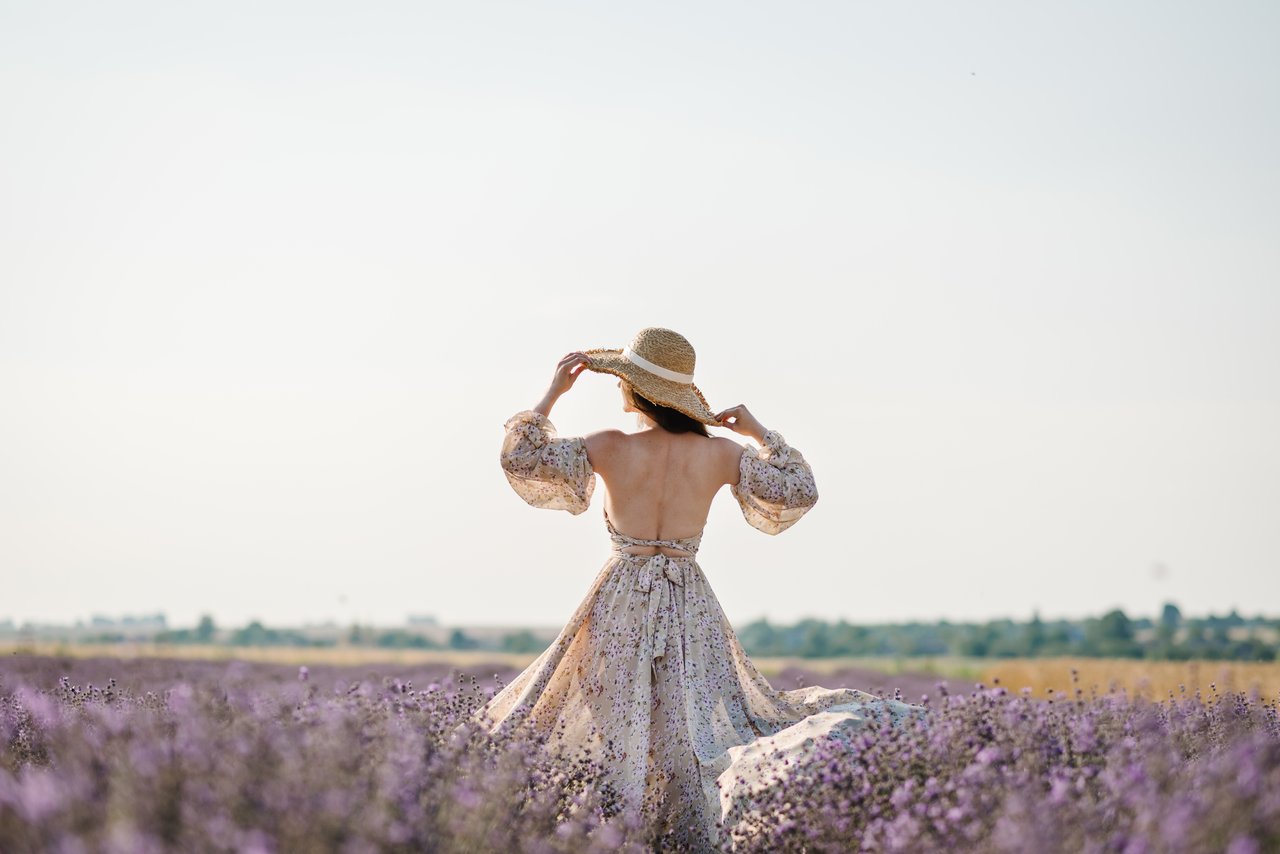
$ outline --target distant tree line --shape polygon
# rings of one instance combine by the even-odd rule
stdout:
[[[1280,619],[1244,618],[1234,610],[1223,616],[1184,618],[1176,604],[1166,603],[1157,619],[1129,617],[1118,608],[1088,619],[1043,621],[1037,611],[1029,621],[993,620],[979,623],[917,622],[872,625],[805,619],[789,625],[775,625],[763,617],[736,630],[739,638],[749,655],[818,658],[842,656],[899,656],[1034,657],[1057,656],[1117,657],[1168,660],[1203,659],[1275,661],[1280,643]],[[441,642],[413,630],[352,625],[341,638],[317,638],[295,629],[270,629],[257,620],[229,633],[220,633],[208,614],[193,628],[159,631],[154,639],[161,643],[223,643],[235,646],[335,646],[341,643],[371,647],[464,650],[484,649],[523,653],[541,652],[549,643],[525,629],[482,641],[456,628]]]
[[[203,615],[195,628],[166,630],[156,633],[153,638],[156,643],[187,644],[219,643],[232,646],[291,646],[334,647],[340,644],[389,648],[441,649],[467,650],[496,647],[484,644],[459,629],[454,629],[444,643],[438,642],[419,632],[402,628],[380,629],[353,623],[342,637],[316,637],[301,630],[268,628],[260,621],[255,620],[223,637],[210,615]],[[540,651],[547,645],[540,643],[527,629],[504,635],[499,649],[518,652]],[[125,637],[105,632],[89,636],[89,642],[112,642]]]
[[[865,625],[807,619],[788,626],[775,625],[762,618],[739,629],[738,637],[749,654],[759,656],[790,656],[816,658],[839,656],[918,656],[1023,657],[1072,656],[1141,658],[1162,660],[1213,659],[1272,661],[1277,658],[1277,640],[1280,636],[1280,619],[1245,619],[1233,610],[1228,615],[1185,619],[1176,605],[1166,602],[1158,619],[1130,618],[1119,608],[1094,618],[1043,621],[1037,612],[1026,623],[1005,619],[976,623],[912,623]]]

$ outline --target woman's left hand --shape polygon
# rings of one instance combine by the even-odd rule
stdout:
[[[745,405],[740,404],[722,411],[715,416],[720,425],[732,431],[752,438],[759,442],[763,442],[763,438],[767,430],[764,426],[748,409]]]

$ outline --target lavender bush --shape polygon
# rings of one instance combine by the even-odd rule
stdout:
[[[371,669],[292,669],[236,663],[146,661],[110,664],[120,679],[51,658],[0,661],[0,851],[341,851],[345,852],[478,851],[581,852],[668,850],[656,830],[624,822],[598,768],[582,758],[555,759],[533,738],[489,736],[461,724],[500,684],[432,671],[425,686]],[[1276,706],[1245,695],[1178,696],[1157,704],[1120,695],[1033,698],[997,687],[950,694],[943,683],[934,698],[910,698],[931,708],[927,721],[898,729],[873,724],[847,740],[819,744],[804,765],[788,769],[787,784],[766,789],[726,829],[740,851],[930,851],[1263,852],[1280,850],[1280,720]],[[74,666],[105,676],[81,685],[65,675]]]
[[[822,742],[799,768],[788,769],[786,784],[771,787],[751,803],[733,830],[742,851],[851,851],[1118,852],[1221,852],[1245,854],[1280,851],[1280,717],[1275,703],[1261,703],[1256,695],[1178,696],[1158,704],[1117,693],[1085,698],[1079,688],[1044,699],[979,685],[968,695],[952,695],[943,684],[926,720],[900,729],[874,723],[848,738]]]
[[[304,667],[292,683],[256,682],[245,667],[237,681],[178,682],[162,694],[122,692],[113,679],[101,687],[75,685],[63,677],[51,691],[23,682],[0,689],[0,852],[314,851],[518,851],[541,852],[644,850],[642,829],[600,820],[617,812],[609,791],[596,784],[600,771],[582,758],[554,761],[535,738],[491,737],[463,724],[467,714],[490,694],[471,679],[430,684],[419,690],[397,679],[319,686]]]

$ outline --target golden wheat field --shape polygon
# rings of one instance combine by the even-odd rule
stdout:
[[[1274,701],[1280,698],[1280,662],[1236,662],[1203,660],[1181,661],[1154,661],[1065,657],[1038,659],[1010,659],[991,662],[982,670],[981,680],[988,686],[998,684],[1015,692],[1029,687],[1034,697],[1044,697],[1060,691],[1072,696],[1077,688],[1085,694],[1122,690],[1130,695],[1157,699],[1200,693],[1207,698],[1215,689],[1220,693],[1255,690],[1263,701]],[[1078,681],[1073,682],[1072,669],[1077,672]]]

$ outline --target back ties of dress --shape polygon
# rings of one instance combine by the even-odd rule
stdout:
[[[640,546],[664,547],[687,552],[687,555],[675,555],[671,557],[691,557],[696,554],[702,537],[702,532],[685,538],[675,539],[646,539],[636,538],[619,532],[613,525],[606,512],[604,516],[608,533],[614,546],[613,553],[625,557],[648,557],[644,555],[636,555],[625,551],[627,547]]]
[[[702,533],[679,539],[644,539],[632,537],[616,530],[606,512],[605,519],[607,528],[614,547],[613,554],[631,562],[643,561],[637,572],[635,586],[637,591],[647,594],[647,603],[643,634],[652,639],[652,657],[655,661],[665,655],[668,635],[677,633],[678,628],[668,625],[676,617],[672,604],[675,586],[684,586],[686,563],[691,562],[699,546]],[[629,554],[625,549],[632,546],[664,547],[688,552],[682,555],[667,555],[661,552],[650,555]]]

